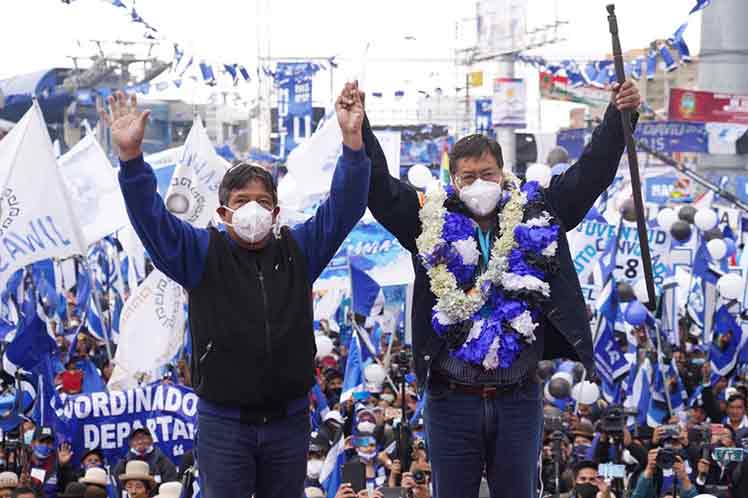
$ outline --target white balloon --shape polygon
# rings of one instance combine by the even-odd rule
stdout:
[[[526,181],[537,181],[541,186],[545,188],[549,186],[552,175],[551,168],[544,164],[536,163],[529,166],[526,171]]]
[[[321,336],[317,336],[315,339],[317,351],[316,358],[319,359],[326,357],[332,353],[334,346],[332,340],[328,337],[323,335]]]
[[[364,371],[364,377],[368,383],[376,384],[380,385],[384,382],[386,375],[384,368],[378,364],[374,363],[367,366]]]
[[[709,208],[700,208],[696,213],[694,217],[694,223],[700,230],[705,231],[709,230],[713,228],[717,225],[718,221],[718,215],[713,209]]]
[[[423,189],[427,187],[433,177],[428,167],[422,164],[414,164],[408,171],[408,179],[411,184],[416,188]]]
[[[669,232],[673,224],[679,219],[677,213],[673,209],[669,208],[663,208],[657,215],[657,220],[659,227],[668,232]]]
[[[732,273],[728,273],[720,278],[717,283],[717,288],[721,296],[729,300],[738,299],[742,296],[744,286],[743,279],[739,275]]]
[[[723,239],[713,239],[707,242],[707,248],[710,255],[714,260],[720,260],[724,258],[727,254],[727,245]]]
[[[558,378],[560,378],[564,380],[571,386],[573,385],[573,376],[571,373],[565,372],[555,372],[551,378],[551,380]]]
[[[579,403],[589,405],[594,403],[599,399],[600,393],[598,386],[593,382],[586,381],[576,384],[572,389],[572,397]]]

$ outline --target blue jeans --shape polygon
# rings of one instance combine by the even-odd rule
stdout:
[[[310,424],[308,410],[303,411],[280,420],[261,425],[249,425],[233,419],[229,419],[198,412],[198,432],[196,446],[202,496],[206,498],[250,498],[254,495],[258,498],[298,498],[303,495],[303,484],[306,476],[307,458],[310,436]]]
[[[533,498],[537,496],[538,464],[542,440],[543,415],[541,385],[532,381],[510,392],[498,395],[494,400],[450,390],[445,386],[438,385],[429,386],[424,414],[432,469],[434,498],[477,498],[484,467],[491,498]]]

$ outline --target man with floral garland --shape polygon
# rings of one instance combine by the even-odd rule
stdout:
[[[575,358],[591,372],[593,365],[591,333],[581,290],[564,233],[574,229],[614,178],[625,146],[620,110],[637,110],[641,98],[633,81],[612,87],[611,103],[601,124],[596,128],[580,159],[544,189],[535,182],[524,183],[503,168],[502,151],[497,141],[481,135],[469,135],[456,143],[450,155],[451,187],[430,188],[422,204],[414,187],[389,176],[385,156],[366,119],[364,125],[364,144],[373,165],[368,205],[375,218],[412,254],[416,274],[413,303],[413,342],[417,377],[426,394],[425,420],[433,470],[435,498],[477,498],[484,468],[492,497],[530,498],[537,494],[538,463],[542,439],[542,392],[535,370],[540,359]]]

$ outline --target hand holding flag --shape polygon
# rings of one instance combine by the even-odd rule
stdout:
[[[124,92],[118,90],[116,97],[110,96],[108,100],[109,104],[109,114],[99,105],[98,111],[102,119],[111,130],[113,139],[119,150],[119,156],[122,161],[127,161],[135,158],[142,154],[141,147],[150,110],[137,112],[137,99],[135,94],[130,95],[129,102]]]

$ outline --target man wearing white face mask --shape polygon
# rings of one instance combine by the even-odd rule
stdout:
[[[343,140],[342,152],[333,176],[330,194],[311,219],[296,227],[273,230],[279,212],[277,194],[270,173],[261,167],[244,163],[236,165],[225,174],[218,191],[220,206],[217,210],[227,230],[195,228],[169,212],[157,192],[154,171],[143,159],[141,148],[149,112],[138,112],[134,94],[130,101],[122,92],[109,99],[110,113],[99,112],[112,131],[112,137],[119,150],[121,164],[119,180],[132,224],[158,269],[183,286],[189,294],[189,321],[194,353],[191,366],[192,384],[199,396],[196,453],[203,496],[208,498],[251,497],[299,498],[303,492],[310,432],[308,394],[314,382],[315,343],[313,334],[312,285],[365,211],[371,165],[363,150],[361,131],[364,110],[356,95],[340,95],[335,106]]]
[[[575,358],[590,371],[594,368],[591,333],[581,290],[564,232],[573,230],[614,178],[625,146],[620,110],[635,110],[641,102],[637,88],[631,81],[613,87],[611,104],[579,160],[561,174],[554,176],[546,188],[535,182],[523,183],[504,167],[501,148],[494,139],[473,134],[456,142],[448,158],[452,185],[445,189],[436,184],[427,189],[424,204],[415,188],[389,175],[384,154],[366,119],[364,125],[364,143],[373,166],[368,206],[376,219],[412,253],[415,272],[413,299],[413,351],[419,387],[426,390],[425,419],[435,498],[477,498],[484,468],[492,498],[530,498],[537,495],[537,466],[542,440],[542,391],[535,372],[540,359]]]

